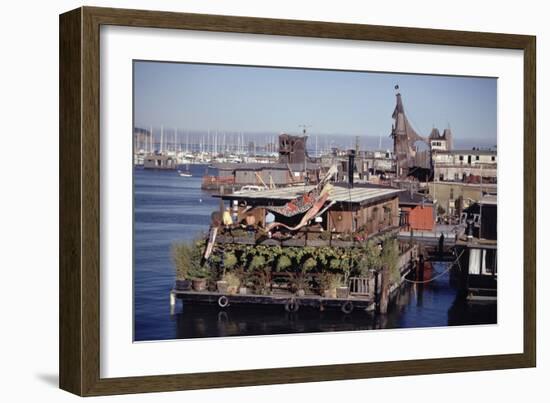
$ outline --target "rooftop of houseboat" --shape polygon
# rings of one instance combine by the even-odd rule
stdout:
[[[344,202],[360,204],[372,203],[378,201],[387,199],[398,195],[405,190],[364,184],[355,184],[352,188],[344,183],[333,184],[333,188],[329,196],[327,201],[332,202]],[[292,200],[312,190],[316,186],[310,185],[308,186],[292,186],[259,191],[240,192],[239,194],[235,194],[215,195],[215,197],[220,197],[226,200],[262,200],[273,201],[278,200],[285,201]]]

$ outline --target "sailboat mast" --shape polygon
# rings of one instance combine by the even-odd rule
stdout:
[[[151,124],[150,131],[149,141],[148,144],[149,154],[153,154],[153,128]]]
[[[160,152],[162,155],[163,151],[163,144],[164,140],[163,136],[164,138],[163,131],[163,125],[161,125],[161,129],[160,146]]]

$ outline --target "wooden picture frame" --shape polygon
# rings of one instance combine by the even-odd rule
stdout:
[[[536,43],[535,36],[333,23],[134,10],[83,7],[60,15],[60,322],[60,388],[82,396],[101,395],[320,381],[532,367],[536,365],[536,297],[535,293],[536,249],[536,71]],[[458,46],[522,50],[524,54],[524,202],[524,304],[523,353],[497,355],[283,368],[116,378],[100,378],[100,335],[99,278],[100,218],[99,75],[100,29],[101,25],[112,25],[294,36]]]

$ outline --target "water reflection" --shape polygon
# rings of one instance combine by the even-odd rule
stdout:
[[[380,324],[376,317],[372,314],[364,312],[354,312],[345,316],[338,310],[326,310],[322,312],[318,310],[303,307],[297,313],[288,313],[280,306],[265,307],[241,306],[232,306],[222,311],[217,306],[199,305],[195,304],[185,306],[182,312],[175,315],[176,325],[176,338],[185,338],[216,337],[303,333],[341,331],[364,330],[379,328]]]
[[[449,285],[448,281],[441,280],[438,284],[425,285],[421,284],[408,285],[401,288],[391,303],[387,316],[357,310],[345,316],[339,309],[329,309],[322,311],[304,306],[297,313],[288,313],[280,306],[263,307],[247,306],[231,306],[223,310],[214,305],[185,304],[174,317],[176,324],[176,338],[224,337],[275,334],[311,333],[338,331],[349,331],[414,327],[428,327],[485,324],[496,324],[496,304],[471,305]]]

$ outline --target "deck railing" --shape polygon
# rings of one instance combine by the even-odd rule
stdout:
[[[374,292],[374,284],[372,284],[375,278],[371,277],[350,277],[348,283],[350,294],[353,295],[363,296],[370,295]]]

